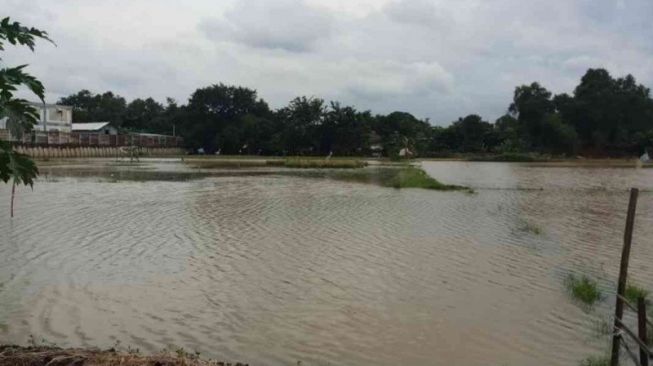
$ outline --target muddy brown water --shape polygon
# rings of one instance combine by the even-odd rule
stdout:
[[[653,291],[653,170],[629,168],[565,167],[507,163],[422,162],[425,171],[446,183],[472,186],[477,194],[409,189],[403,190],[311,177],[274,168],[195,170],[175,160],[150,160],[134,165],[99,161],[44,165],[42,178],[33,189],[19,188],[15,219],[9,220],[9,186],[0,185],[0,343],[27,343],[30,336],[63,346],[130,346],[151,353],[172,345],[199,352],[204,356],[263,365],[386,365],[573,365],[586,356],[605,353],[609,339],[599,331],[612,306],[629,186],[641,187],[630,272],[632,281]],[[597,279],[607,299],[590,312],[574,303],[565,292],[563,281],[569,273],[588,274]]]

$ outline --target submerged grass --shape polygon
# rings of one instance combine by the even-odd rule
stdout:
[[[648,298],[650,292],[647,290],[635,284],[628,283],[625,291],[625,297],[631,304],[636,305],[640,297],[645,299],[646,303],[650,302]]]
[[[397,174],[393,178],[386,182],[386,185],[395,188],[418,188],[438,190],[457,190],[463,188],[458,186],[444,184],[429,176],[426,172],[421,169],[410,166],[398,170]]]
[[[367,165],[365,161],[357,159],[336,158],[332,159],[316,158],[305,157],[307,158],[292,157],[283,159],[263,159],[245,158],[241,159],[233,158],[205,158],[201,159],[197,158],[189,159],[183,161],[194,167],[202,169],[237,168],[247,168],[266,167],[271,166],[276,167],[299,168],[307,169],[311,168],[316,169],[346,169],[361,168]]]
[[[378,168],[362,169],[349,172],[342,172],[332,175],[333,178],[342,180],[373,184],[399,189],[406,188],[417,188],[446,191],[465,191],[469,193],[474,192],[471,188],[455,185],[444,184],[431,177],[421,169],[416,167],[405,165],[399,168]]]
[[[527,232],[537,235],[542,235],[543,231],[540,227],[531,222],[525,221],[523,221],[520,227],[521,230]]]
[[[548,157],[537,154],[527,153],[503,153],[496,155],[483,155],[471,156],[466,160],[473,161],[502,162],[544,162],[552,160]]]
[[[570,274],[565,281],[565,286],[574,299],[590,307],[602,299],[602,294],[598,287],[597,282],[585,275],[581,276],[580,278],[572,274]]]
[[[231,168],[245,168],[264,167],[268,165],[266,160],[240,159],[185,159],[184,162],[196,168],[201,169],[208,169]]]
[[[580,361],[579,366],[608,366],[610,360],[608,356],[590,356]]]
[[[265,163],[270,166],[281,166],[289,168],[295,168],[306,169],[310,168],[325,169],[352,169],[365,167],[368,164],[364,161],[356,159],[327,159],[319,158],[321,159],[311,158],[288,158],[281,160],[269,160]]]

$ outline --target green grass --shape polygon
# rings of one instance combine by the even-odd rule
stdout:
[[[463,188],[458,186],[444,184],[429,176],[426,172],[419,168],[410,166],[398,170],[397,174],[386,182],[386,186],[397,188],[417,188],[437,190],[457,190]]]
[[[566,278],[565,284],[569,292],[574,299],[588,306],[591,306],[602,299],[602,294],[598,287],[597,282],[584,275],[580,277],[571,274]]]
[[[268,165],[267,161],[263,160],[243,159],[185,159],[184,162],[190,165],[195,168],[202,169],[209,169],[232,168],[245,168],[264,167]]]
[[[361,168],[367,165],[365,161],[357,159],[335,158],[331,159],[306,157],[302,158],[294,157],[282,159],[263,159],[245,158],[241,159],[233,158],[224,158],[194,158],[184,159],[184,162],[196,168],[205,169],[236,168],[246,168],[267,167],[271,166],[293,168],[307,169],[311,168],[316,169],[346,169]]]
[[[579,364],[579,366],[608,366],[610,362],[608,361],[610,361],[609,357],[605,356],[591,356],[582,360]]]
[[[649,291],[638,286],[636,284],[628,283],[625,292],[625,296],[628,301],[632,304],[636,306],[637,302],[638,302],[638,298],[643,297],[646,301],[646,303],[649,303],[648,297],[650,293]]]
[[[434,190],[449,191],[459,190],[461,191],[474,192],[470,188],[461,186],[444,184],[431,177],[421,169],[411,166],[405,165],[398,168],[376,168],[362,169],[349,172],[342,172],[332,175],[333,178],[342,180],[373,184],[399,189],[410,188],[417,188]]]
[[[481,155],[469,157],[467,160],[472,161],[505,162],[542,162],[549,161],[550,158],[537,154],[527,153],[503,153],[496,155]]]
[[[540,235],[544,232],[541,228],[534,224],[530,222],[524,221],[520,227],[521,230],[527,232],[537,235]]]
[[[308,169],[312,168],[317,169],[352,169],[365,167],[368,164],[364,161],[356,159],[335,159],[313,158],[288,158],[283,160],[268,160],[266,163],[271,166],[281,166],[289,168],[293,168]]]
[[[600,319],[596,319],[593,323],[594,333],[595,338],[599,339],[605,337],[606,337],[612,334],[612,322],[609,322],[610,318],[604,318]]]

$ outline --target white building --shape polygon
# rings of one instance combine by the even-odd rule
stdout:
[[[31,105],[37,110],[39,115],[37,124],[33,128],[34,131],[43,132],[54,132],[56,131],[66,133],[72,133],[72,107],[68,106],[30,102]],[[0,130],[6,130],[6,118],[0,120]],[[45,116],[45,130],[44,127],[44,114]]]

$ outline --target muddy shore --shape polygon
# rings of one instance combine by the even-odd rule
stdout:
[[[64,349],[56,347],[39,346],[27,347],[12,345],[0,345],[0,366],[147,366],[249,366],[241,363],[229,363],[212,360],[203,360],[197,355],[178,350],[173,352],[163,352],[152,355],[143,355],[136,353],[119,352],[114,349],[105,350],[93,349]]]

